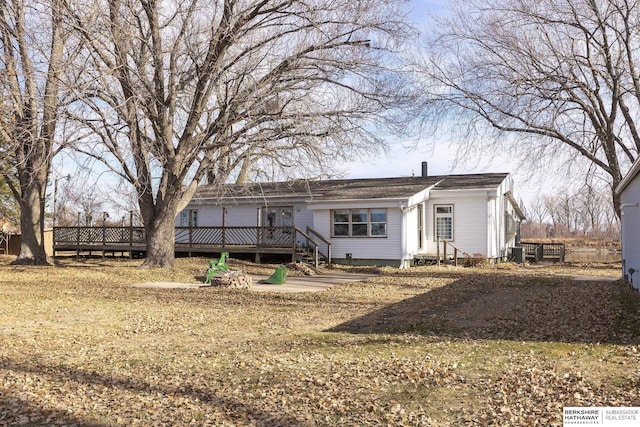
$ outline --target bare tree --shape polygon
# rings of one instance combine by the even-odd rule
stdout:
[[[242,164],[266,157],[282,167],[292,166],[304,173],[305,168],[312,169],[384,144],[376,129],[400,105],[408,100],[398,73],[393,71],[393,49],[407,31],[398,1],[353,0],[190,0],[186,1],[128,0],[98,0],[69,7],[88,45],[86,60],[92,68],[81,76],[92,90],[84,94],[85,102],[74,110],[75,116],[100,139],[84,147],[86,153],[102,160],[135,187],[147,236],[147,257],[143,266],[171,266],[174,262],[174,220],[180,210],[184,208],[207,172],[214,181],[222,184],[233,172],[243,177]],[[391,121],[402,128],[403,122]]]
[[[528,210],[531,221],[524,226],[523,233],[526,238],[537,237],[576,237],[580,236],[592,238],[596,240],[610,241],[619,240],[620,228],[618,218],[613,208],[611,199],[608,195],[608,184],[595,180],[591,180],[576,188],[567,188],[562,193],[553,195],[544,195],[533,200]],[[547,229],[551,232],[551,236],[543,232]]]
[[[595,167],[582,169],[591,172],[597,168],[607,174],[612,189],[621,181],[625,168],[634,161],[640,148],[640,133],[636,123],[640,106],[640,51],[636,48],[640,42],[640,2],[632,0],[469,0],[449,17],[441,20],[429,39],[419,71],[423,79],[425,97],[423,104],[426,122],[434,126],[453,123],[470,144],[481,147],[501,141],[512,141],[509,147],[529,161],[539,163],[541,159],[561,158],[573,163],[581,157]],[[619,213],[619,198],[612,193],[615,210]]]
[[[74,185],[70,184],[59,187],[56,204],[56,221],[57,225],[65,226],[82,225],[88,226],[97,225],[101,225],[106,202],[103,191],[96,185]]]
[[[20,207],[21,248],[16,263],[27,264],[47,264],[43,240],[44,215],[46,187],[59,129],[57,129],[60,106],[62,101],[61,90],[65,65],[72,54],[68,44],[70,32],[65,27],[60,0],[31,1],[27,0],[0,0],[0,85],[3,113],[0,122],[0,171]]]
[[[19,220],[19,206],[1,175],[0,177],[0,224],[7,223],[16,226]]]

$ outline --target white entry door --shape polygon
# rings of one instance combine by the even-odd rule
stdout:
[[[270,208],[265,208],[264,211],[263,225],[269,227],[293,226],[293,207],[272,207]]]
[[[266,231],[265,240],[268,243],[277,245],[281,244],[288,245],[292,231],[279,228],[280,227],[290,227],[294,225],[293,218],[293,207],[288,207],[268,207],[263,209],[263,226],[268,227]]]

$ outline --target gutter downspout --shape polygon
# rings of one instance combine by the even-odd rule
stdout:
[[[401,257],[400,264],[399,268],[402,269],[406,268],[405,262],[405,258],[407,254],[407,227],[406,223],[407,219],[407,211],[408,211],[407,207],[400,204],[400,210],[402,214],[401,223]]]

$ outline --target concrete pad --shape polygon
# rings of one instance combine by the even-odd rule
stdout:
[[[137,288],[146,288],[169,289],[197,289],[208,285],[187,283],[173,282],[145,282],[141,283],[133,284],[132,287]]]
[[[580,276],[575,276],[571,279],[574,281],[598,281],[613,282],[619,279],[608,277],[593,276],[590,276],[578,275]]]
[[[252,290],[260,292],[315,292],[330,288],[336,285],[358,281],[366,280],[376,275],[368,274],[339,273],[329,273],[313,276],[300,276],[293,277],[289,276],[284,284],[280,285],[266,284],[258,283],[268,278],[268,276],[252,276],[253,280]]]
[[[285,283],[281,285],[263,284],[258,282],[265,280],[270,276],[260,276],[252,275],[253,283],[250,290],[261,292],[317,292],[341,284],[366,280],[376,276],[371,274],[337,273],[329,273],[313,276],[288,277]],[[131,287],[140,288],[173,289],[196,289],[210,287],[210,285],[189,283],[171,282],[146,282],[134,284]]]

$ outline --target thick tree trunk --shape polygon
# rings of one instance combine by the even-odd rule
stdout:
[[[166,212],[162,215],[158,215],[151,221],[145,223],[145,228],[147,240],[147,255],[142,267],[174,267],[175,263],[175,214]]]
[[[34,185],[23,188],[21,208],[21,246],[19,255],[13,264],[28,265],[47,265],[49,264],[44,247],[41,217],[42,204],[38,188]]]
[[[618,218],[619,220],[621,217],[621,199],[619,194],[616,194],[615,189],[619,184],[621,180],[622,179],[615,179],[614,177],[612,188],[612,196],[613,206],[615,211]]]

